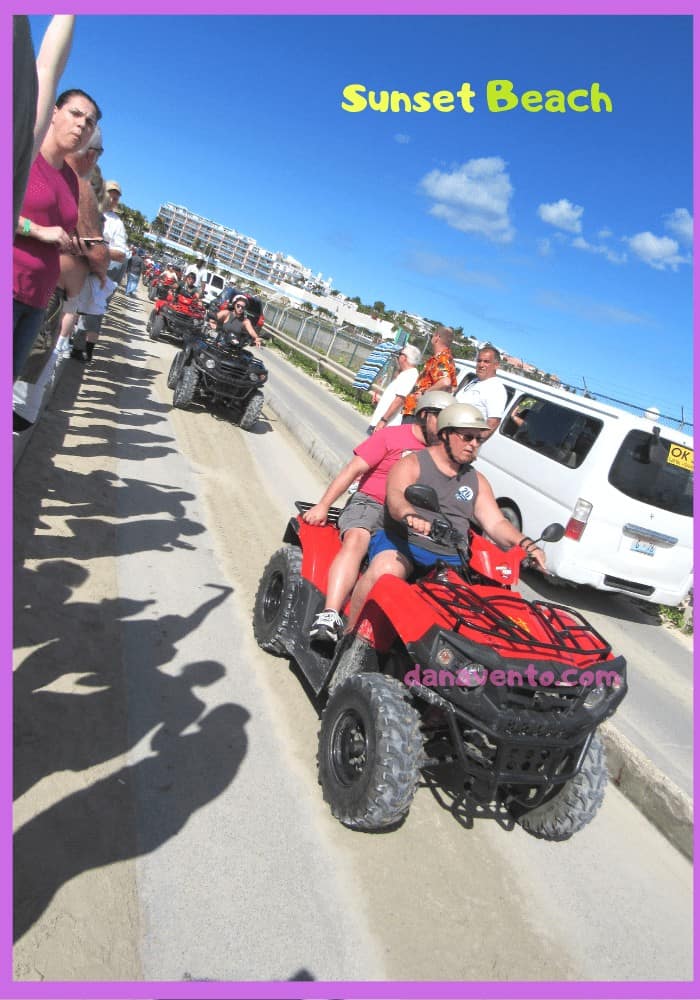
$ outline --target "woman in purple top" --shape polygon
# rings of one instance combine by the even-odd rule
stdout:
[[[85,145],[102,115],[95,101],[81,90],[64,91],[58,98],[49,129],[31,169],[13,246],[13,379],[20,374],[40,329],[47,304],[58,279],[60,268],[59,253],[82,253],[74,236],[78,215],[78,180],[76,174],[65,162],[65,156]]]

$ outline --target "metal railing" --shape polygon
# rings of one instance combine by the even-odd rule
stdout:
[[[278,334],[290,346],[314,360],[327,359],[329,369],[352,383],[355,375],[375,346],[373,342],[334,323],[330,320],[297,308],[268,302],[265,307],[266,323],[273,334]]]

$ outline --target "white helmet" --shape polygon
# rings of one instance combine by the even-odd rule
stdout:
[[[415,411],[416,416],[423,410],[428,409],[443,410],[456,402],[454,396],[446,391],[436,390],[431,390],[422,394],[419,398]]]
[[[437,429],[439,435],[442,430],[453,428],[464,429],[487,430],[488,426],[486,419],[478,408],[472,405],[463,403],[453,403],[443,409],[438,418]]]

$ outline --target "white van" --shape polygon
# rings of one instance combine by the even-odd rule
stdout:
[[[558,543],[545,545],[548,567],[557,577],[601,589],[628,593],[659,604],[676,605],[684,599],[692,583],[692,508],[693,440],[688,435],[660,424],[651,410],[648,418],[631,414],[610,405],[500,370],[498,374],[508,390],[509,402],[499,427],[481,448],[476,466],[488,479],[504,515],[534,539],[549,522],[558,521],[566,527],[565,537]],[[460,363],[461,389],[473,375],[474,365]]]
[[[211,271],[207,271],[204,292],[204,300],[207,304],[213,302],[221,296],[226,285],[224,277]]]

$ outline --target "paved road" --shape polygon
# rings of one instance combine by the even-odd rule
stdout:
[[[662,624],[649,605],[621,594],[604,593],[585,588],[552,585],[534,573],[529,573],[523,581],[523,591],[526,597],[538,596],[574,607],[590,619],[592,623],[611,643],[616,652],[626,656],[629,670],[629,693],[615,719],[616,727],[682,789],[692,796],[693,696],[693,669],[692,642],[688,637],[673,632]],[[302,426],[295,429],[297,435],[320,442],[316,449],[329,475],[350,455],[353,446],[364,434],[368,421],[348,404],[334,396],[320,380],[315,381],[281,357],[269,351],[268,360],[272,374],[268,393],[280,407],[299,413]]]
[[[353,833],[334,822],[322,801],[315,774],[317,712],[288,663],[260,652],[251,638],[250,613],[258,575],[278,543],[295,497],[316,497],[324,482],[269,406],[250,435],[204,411],[173,412],[164,379],[174,348],[148,342],[143,333],[145,306],[118,301],[106,330],[112,356],[102,350],[80,384],[73,370],[67,374],[18,471],[17,762],[21,786],[16,811],[17,979],[58,979],[288,979],[303,973],[319,979],[602,980],[682,979],[691,975],[692,916],[691,865],[612,787],[596,821],[570,843],[548,844],[482,819],[462,825],[425,787],[419,791],[407,821],[394,833],[372,836]],[[313,395],[298,406],[304,419],[327,411]]]

